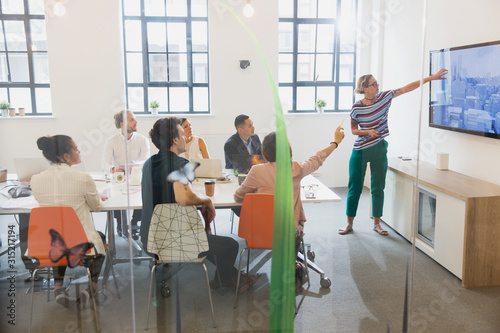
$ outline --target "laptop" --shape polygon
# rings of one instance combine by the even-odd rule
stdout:
[[[198,178],[217,178],[222,177],[222,161],[219,159],[196,159],[192,158],[190,162],[196,162],[200,164],[195,170],[195,176]]]
[[[48,169],[50,165],[47,159],[43,158],[14,158],[14,162],[18,179],[20,182],[24,183],[29,184],[32,176],[40,173]]]
[[[254,165],[261,164],[265,162],[263,159],[262,155],[258,155],[238,154],[233,154],[232,157],[232,161],[235,171],[236,169],[239,174],[247,174],[252,166]]]

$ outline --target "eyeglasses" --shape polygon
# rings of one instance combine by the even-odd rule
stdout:
[[[302,188],[304,188],[305,191],[309,192],[313,192],[317,191],[318,187],[318,184],[312,184],[308,185],[303,185]]]
[[[377,87],[379,85],[377,81],[373,82],[373,83],[368,85],[368,88],[370,86]]]

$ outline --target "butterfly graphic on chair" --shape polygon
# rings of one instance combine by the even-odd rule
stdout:
[[[73,246],[75,247],[68,248],[63,238],[59,232],[53,229],[50,229],[49,232],[52,238],[51,243],[51,249],[49,253],[49,257],[52,262],[56,263],[60,261],[63,257],[66,257],[69,267],[71,268],[75,267],[80,264],[80,263],[85,256],[85,253],[90,249],[94,247],[94,243],[86,242]]]
[[[167,181],[172,183],[176,181],[182,183],[180,184],[186,185],[195,179],[195,170],[200,164],[196,162],[191,162],[187,163],[182,167],[178,170],[171,172],[167,177]]]

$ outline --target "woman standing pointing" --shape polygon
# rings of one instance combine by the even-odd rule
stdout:
[[[399,89],[380,92],[378,83],[371,73],[358,78],[357,87],[354,93],[363,94],[364,98],[354,104],[351,111],[351,133],[357,136],[349,163],[349,177],[346,213],[347,217],[347,226],[343,229],[339,229],[338,233],[342,235],[347,234],[353,230],[353,222],[357,211],[359,200],[362,190],[367,164],[370,163],[371,181],[372,214],[374,221],[374,226],[373,230],[384,236],[388,235],[387,231],[383,230],[379,224],[383,209],[385,181],[388,166],[387,155],[387,142],[383,139],[389,135],[388,122],[388,113],[393,98],[414,90],[420,86],[421,81],[415,81]],[[433,80],[443,80],[448,71],[442,68],[439,72],[423,79],[424,84]]]

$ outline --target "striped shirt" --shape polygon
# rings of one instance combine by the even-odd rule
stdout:
[[[369,130],[374,129],[381,135],[377,137],[370,137],[369,135],[357,137],[354,144],[354,150],[360,150],[365,149],[375,145],[389,135],[388,122],[388,112],[394,95],[394,91],[390,90],[379,93],[375,102],[368,105],[363,104],[361,101],[357,101],[353,106],[351,112],[351,118],[357,122],[361,130]]]

